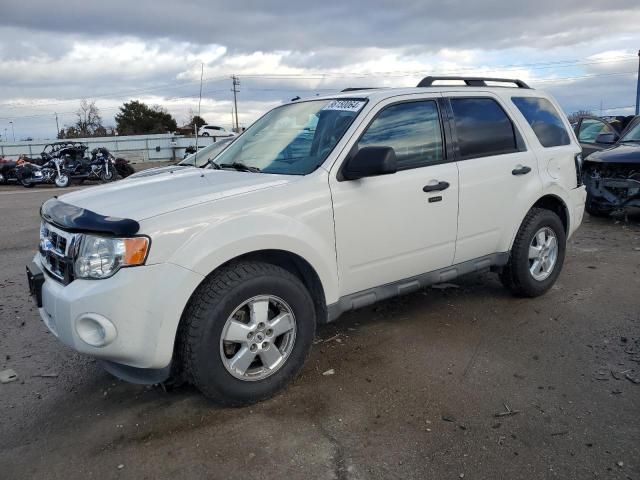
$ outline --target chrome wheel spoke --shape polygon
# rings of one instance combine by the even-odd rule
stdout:
[[[266,322],[268,319],[269,299],[260,299],[249,302],[249,307],[251,324],[256,324],[260,322]]]
[[[547,241],[545,245],[548,250],[553,251],[557,246],[557,241],[556,237],[552,236],[550,236]]]
[[[546,233],[543,228],[542,230],[539,231],[536,236],[537,242],[537,246],[541,248],[545,245],[546,241]]]
[[[247,346],[243,346],[233,357],[229,363],[229,368],[235,371],[241,375],[245,374],[245,373],[255,358],[257,353],[252,352]]]
[[[292,315],[288,313],[283,313],[271,320],[270,324],[270,328],[273,332],[273,338],[277,338],[279,336],[292,330],[295,326]]]
[[[252,330],[250,326],[240,322],[236,320],[231,320],[225,330],[223,334],[223,340],[230,342],[239,343],[243,343],[247,342],[248,335],[250,334]]]
[[[264,366],[270,369],[272,369],[280,364],[283,359],[283,356],[276,346],[272,343],[268,348],[261,350],[259,354]]]
[[[529,248],[529,254],[528,258],[531,260],[536,259],[540,256],[542,249],[543,248],[539,246],[535,246],[531,245]]]
[[[539,274],[540,272],[542,263],[540,259],[535,259],[530,269],[530,271],[534,274]]]

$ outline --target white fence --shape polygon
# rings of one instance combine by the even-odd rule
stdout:
[[[132,162],[163,161],[179,160],[183,157],[186,147],[195,146],[196,138],[192,136],[187,136],[167,134],[156,134],[152,135],[118,136],[68,139],[68,141],[76,141],[88,144],[89,152],[95,147],[106,147],[115,157],[122,157]],[[0,142],[0,156],[9,159],[16,159],[23,154],[32,157],[39,156],[46,145],[60,140],[51,140],[49,141],[28,141],[11,143],[7,142]],[[198,147],[208,145],[217,140],[213,137],[198,137]]]

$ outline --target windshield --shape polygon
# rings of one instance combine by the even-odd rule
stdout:
[[[628,130],[626,134],[622,137],[621,141],[623,142],[627,141],[628,142],[640,142],[640,120],[638,121],[637,121],[635,125]]]
[[[201,149],[196,153],[191,154],[181,161],[178,165],[187,166],[192,166],[201,167],[205,166],[208,162],[216,157],[231,143],[231,139],[222,139]]]
[[[264,173],[305,175],[315,170],[327,157],[365,104],[364,99],[343,99],[339,100],[318,100],[289,104],[273,109],[246,130],[232,145],[216,158],[216,163],[223,168],[242,166],[246,171],[259,171]]]

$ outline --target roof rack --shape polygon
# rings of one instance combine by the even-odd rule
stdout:
[[[427,76],[421,80],[417,87],[433,87],[434,82],[442,80],[450,80],[463,81],[466,86],[485,87],[487,81],[505,83],[513,83],[519,88],[529,89],[530,88],[526,83],[521,80],[517,79],[493,78],[487,77],[472,77],[450,76]]]
[[[359,91],[364,90],[373,90],[377,88],[375,87],[347,87],[340,91],[343,92]]]

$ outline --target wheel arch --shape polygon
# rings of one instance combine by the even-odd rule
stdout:
[[[568,235],[570,224],[570,216],[568,207],[564,200],[558,196],[553,194],[546,194],[535,202],[530,208],[541,208],[552,211],[558,215],[562,222],[566,234]]]
[[[220,264],[207,275],[193,292],[189,300],[193,297],[204,282],[223,268],[235,263],[246,261],[259,261],[275,265],[283,268],[298,278],[308,290],[312,298],[316,312],[316,319],[318,323],[326,323],[327,319],[327,305],[324,287],[318,273],[311,263],[301,256],[288,250],[276,249],[261,249],[247,252],[233,257]]]
[[[567,202],[561,196],[554,193],[546,193],[531,204],[527,210],[523,212],[519,221],[511,233],[511,238],[509,244],[509,252],[512,248],[517,234],[524,220],[529,212],[534,208],[540,208],[552,211],[558,215],[561,221],[568,238],[570,231],[571,221],[570,212],[567,206]]]

